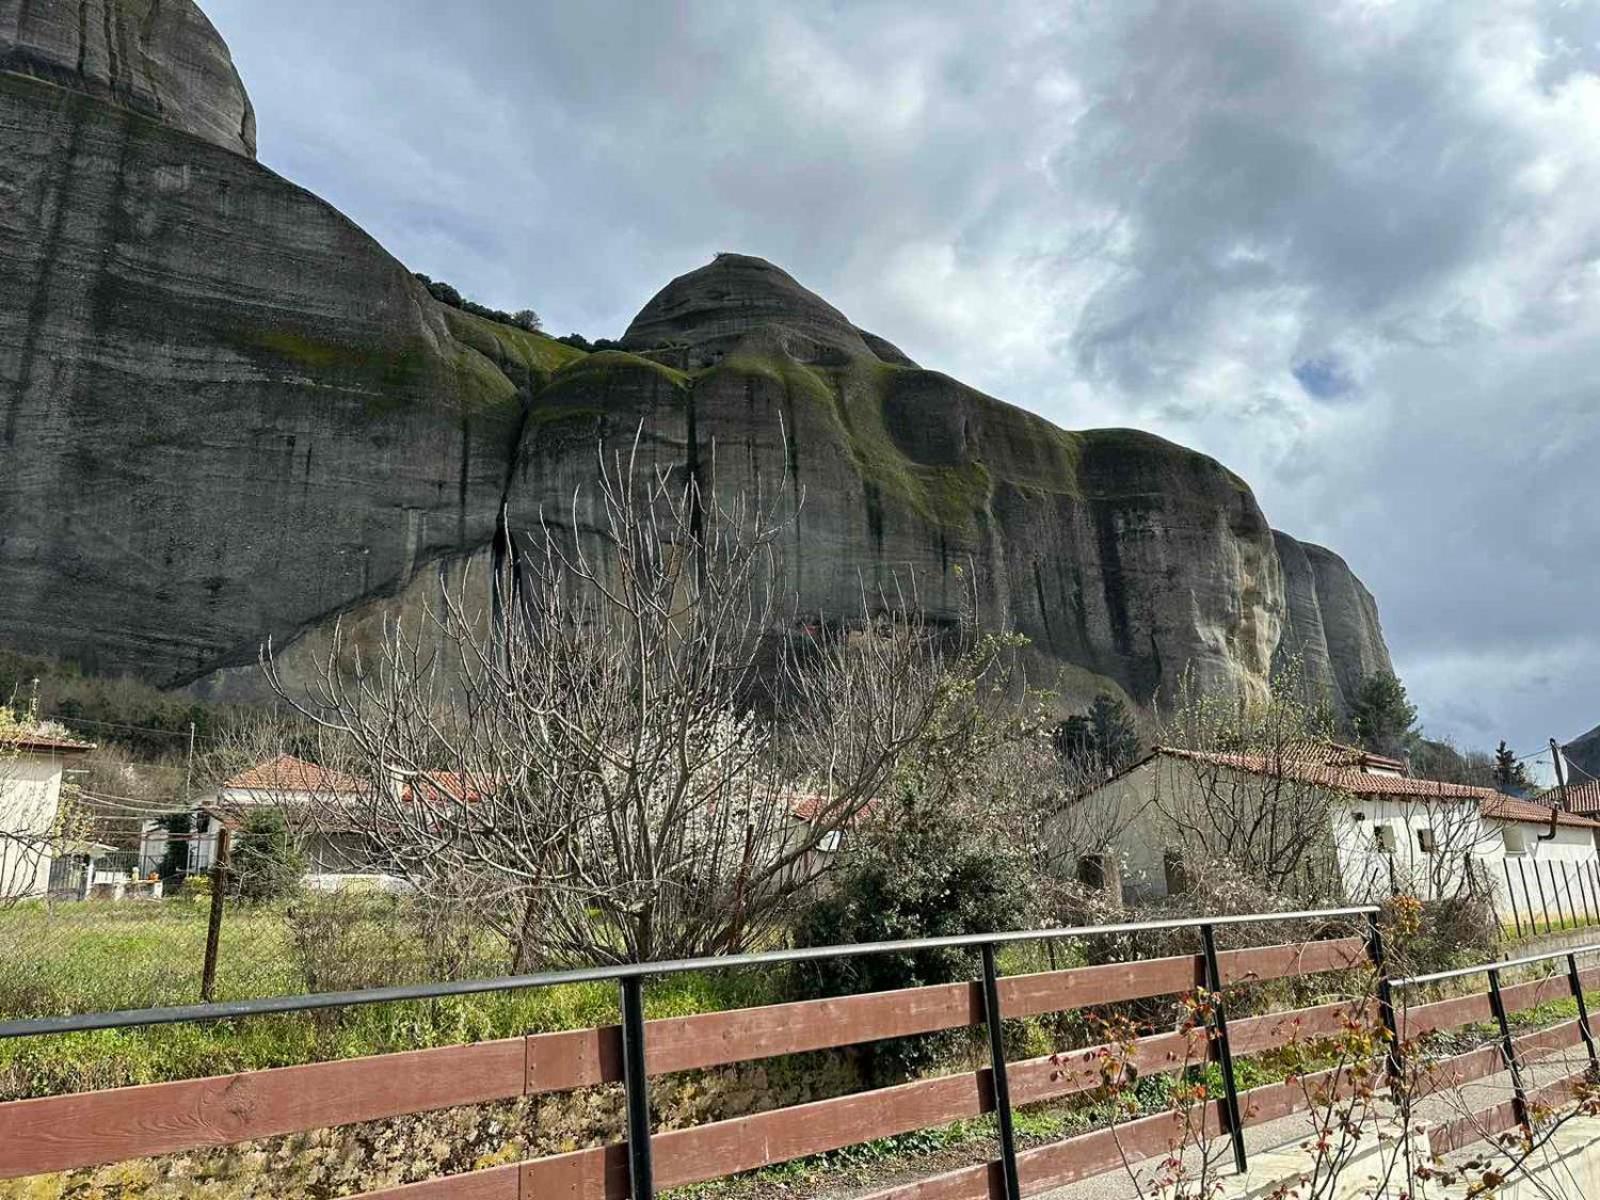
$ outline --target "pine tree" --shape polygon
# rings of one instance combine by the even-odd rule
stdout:
[[[1409,702],[1404,684],[1391,672],[1380,672],[1364,678],[1352,708],[1351,714],[1357,735],[1364,748],[1379,754],[1400,755],[1410,751],[1418,736],[1416,729],[1417,709]]]

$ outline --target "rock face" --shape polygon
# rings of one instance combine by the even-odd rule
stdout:
[[[250,157],[255,155],[255,121],[253,109],[225,44],[204,14],[188,0],[0,0],[0,71],[32,75],[141,112],[225,148]]]
[[[0,1],[0,195],[0,596],[0,643],[162,683],[234,694],[259,685],[249,668],[269,634],[302,666],[336,617],[366,637],[384,614],[413,608],[491,562],[501,533],[568,510],[574,488],[592,479],[595,438],[631,439],[642,423],[649,455],[756,494],[780,489],[797,507],[784,564],[806,614],[846,614],[858,605],[860,582],[912,585],[930,614],[954,619],[974,578],[987,616],[1026,633],[1048,678],[1077,699],[1107,687],[1149,704],[1191,670],[1203,685],[1259,695],[1289,634],[1340,696],[1386,654],[1370,598],[1334,555],[1271,533],[1246,483],[1210,458],[1134,430],[1070,432],[916,364],[764,260],[728,254],[668,285],[644,307],[616,350],[590,354],[436,304],[395,260],[330,207],[250,159],[249,104],[211,27],[189,3]],[[98,66],[99,28],[118,55]],[[188,91],[169,84],[188,63]],[[130,76],[133,45],[148,67]]]
[[[1571,767],[1576,767],[1576,771],[1569,771],[1568,784],[1579,784],[1600,777],[1600,727],[1596,727],[1563,746],[1561,751]]]
[[[1320,546],[1300,541],[1274,530],[1274,537],[1285,580],[1285,625],[1279,645],[1279,663],[1297,655],[1306,678],[1327,692],[1339,717],[1347,716],[1365,677],[1394,670],[1381,630],[1375,599],[1340,556]]]
[[[621,340],[638,354],[603,353],[562,373],[537,397],[509,494],[513,524],[561,507],[591,468],[577,449],[602,436],[627,436],[644,421],[654,454],[666,459],[708,461],[715,447],[718,485],[770,490],[779,481],[803,499],[785,559],[793,586],[809,611],[846,613],[859,606],[858,584],[912,583],[929,613],[954,620],[973,571],[991,620],[1003,620],[1028,636],[1043,660],[1070,667],[1066,690],[1090,691],[1110,683],[1146,704],[1191,668],[1202,684],[1255,693],[1264,687],[1281,627],[1283,583],[1270,531],[1245,483],[1214,461],[1146,434],[1119,429],[1072,433],[939,374],[918,368],[891,346],[872,339],[778,268],[759,259],[723,254],[712,263],[673,282],[648,303]]]
[[[492,539],[526,398],[537,379],[576,351],[437,306],[399,263],[334,209],[238,153],[124,105],[24,74],[0,73],[0,596],[0,642],[78,662],[88,670],[132,672],[161,684],[185,683],[223,666],[253,662],[264,633],[286,636],[404,583],[430,560]],[[29,3],[29,30],[70,6]]]

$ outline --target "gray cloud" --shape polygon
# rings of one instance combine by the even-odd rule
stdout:
[[[1600,4],[1525,0],[1398,0],[948,4],[920,2],[521,5],[208,0],[258,105],[262,160],[335,202],[408,263],[501,308],[533,304],[556,329],[614,336],[659,285],[724,248],[766,255],[920,360],[1068,425],[1139,424],[1214,454],[1251,479],[1275,524],[1341,551],[1377,592],[1392,646],[1431,729],[1482,746],[1504,735],[1520,747],[1600,721],[1596,457],[1600,337]]]

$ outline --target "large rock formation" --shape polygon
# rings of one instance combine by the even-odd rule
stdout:
[[[1285,625],[1278,652],[1279,664],[1297,656],[1306,679],[1326,691],[1338,716],[1347,716],[1365,677],[1394,670],[1379,622],[1375,599],[1339,555],[1318,545],[1300,542],[1283,532],[1273,531],[1285,583]]]
[[[227,48],[205,15],[189,0],[0,0],[0,70],[37,76],[141,112],[225,148],[253,157],[255,152],[254,112]]]
[[[169,114],[198,129],[195,110],[163,107],[159,121],[122,92],[104,96],[93,75],[0,73],[0,597],[0,643],[173,685],[255,657],[264,631],[289,634],[407,581],[425,561],[491,539],[526,398],[537,379],[577,351],[437,306],[399,263],[331,207],[235,151],[166,121]],[[145,45],[153,62],[183,62],[195,23],[169,17],[189,5],[164,4]],[[27,34],[62,25],[80,6],[32,2],[20,27]],[[138,5],[124,5],[112,26],[123,29]]]
[[[652,456],[703,473],[714,457],[719,485],[804,496],[785,551],[786,568],[806,612],[845,613],[858,603],[859,580],[913,582],[926,609],[953,618],[974,575],[989,616],[1018,627],[1072,696],[1110,686],[1144,704],[1170,691],[1186,669],[1206,685],[1259,694],[1288,633],[1340,697],[1385,655],[1370,598],[1334,555],[1272,535],[1246,483],[1210,458],[1134,430],[1067,431],[916,364],[765,261],[729,254],[671,283],[645,306],[615,351],[591,354],[437,305],[397,262],[333,209],[250,160],[249,104],[213,31],[187,2],[0,3],[0,296],[0,642],[167,684],[234,689],[269,634],[303,661],[336,616],[364,630],[489,561],[503,511],[514,528],[562,511],[593,470],[595,437],[631,437],[642,422]]]

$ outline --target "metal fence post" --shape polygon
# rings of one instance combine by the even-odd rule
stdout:
[[[1398,1024],[1393,1001],[1393,991],[1386,965],[1385,948],[1378,913],[1367,913],[1369,954],[1378,976],[1378,1000],[1380,1017],[1389,1038],[1389,1044],[1386,1055],[1386,1071],[1392,1087],[1400,1084],[1403,1064]]]
[[[637,976],[626,976],[619,981],[621,1004],[624,1076],[627,1114],[627,1143],[630,1189],[630,1200],[653,1200],[654,1192],[651,1146],[651,1121],[645,1055],[645,1026],[641,979]]]
[[[1502,1054],[1512,1081],[1514,1110],[1518,1123],[1527,1128],[1531,1128],[1524,1084],[1501,992],[1499,968],[1490,968],[1488,972],[1491,1008],[1500,1029]]]
[[[1579,925],[1579,911],[1573,899],[1568,865],[1563,861],[1562,866],[1562,885],[1567,897],[1568,909],[1570,913],[1572,926]]]
[[[1507,885],[1507,894],[1518,938],[1522,938],[1522,928],[1511,877],[1509,860],[1501,859]]]
[[[225,825],[219,825],[215,854],[210,871],[211,895],[200,994],[203,1003],[211,1003],[214,999],[216,974],[220,948],[220,936],[229,863],[230,838],[229,831]]]
[[[1237,1171],[1242,1175],[1248,1170],[1244,1132],[1222,994],[1223,985],[1212,924],[1203,924],[1201,930],[1207,986],[1212,994],[1210,1007],[1217,1054],[1224,1081],[1224,1112],[1229,1128]]]
[[[1569,982],[1573,996],[1577,1004],[1579,1027],[1590,1061],[1591,1071],[1600,1073],[1600,1059],[1594,1039],[1575,954],[1570,952],[1567,956]]]
[[[1593,924],[1594,916],[1590,906],[1590,897],[1585,888],[1584,875],[1585,877],[1584,865],[1580,862],[1577,866],[1578,893],[1582,903],[1586,924]]]
[[[1020,1181],[1018,1176],[1012,1110],[1003,1040],[1002,1015],[998,989],[998,975],[994,944],[986,943],[981,946],[983,970],[983,995],[985,1020],[989,1035],[991,1058],[991,1083],[998,1125],[1005,1194],[1007,1200],[1020,1200]]]

